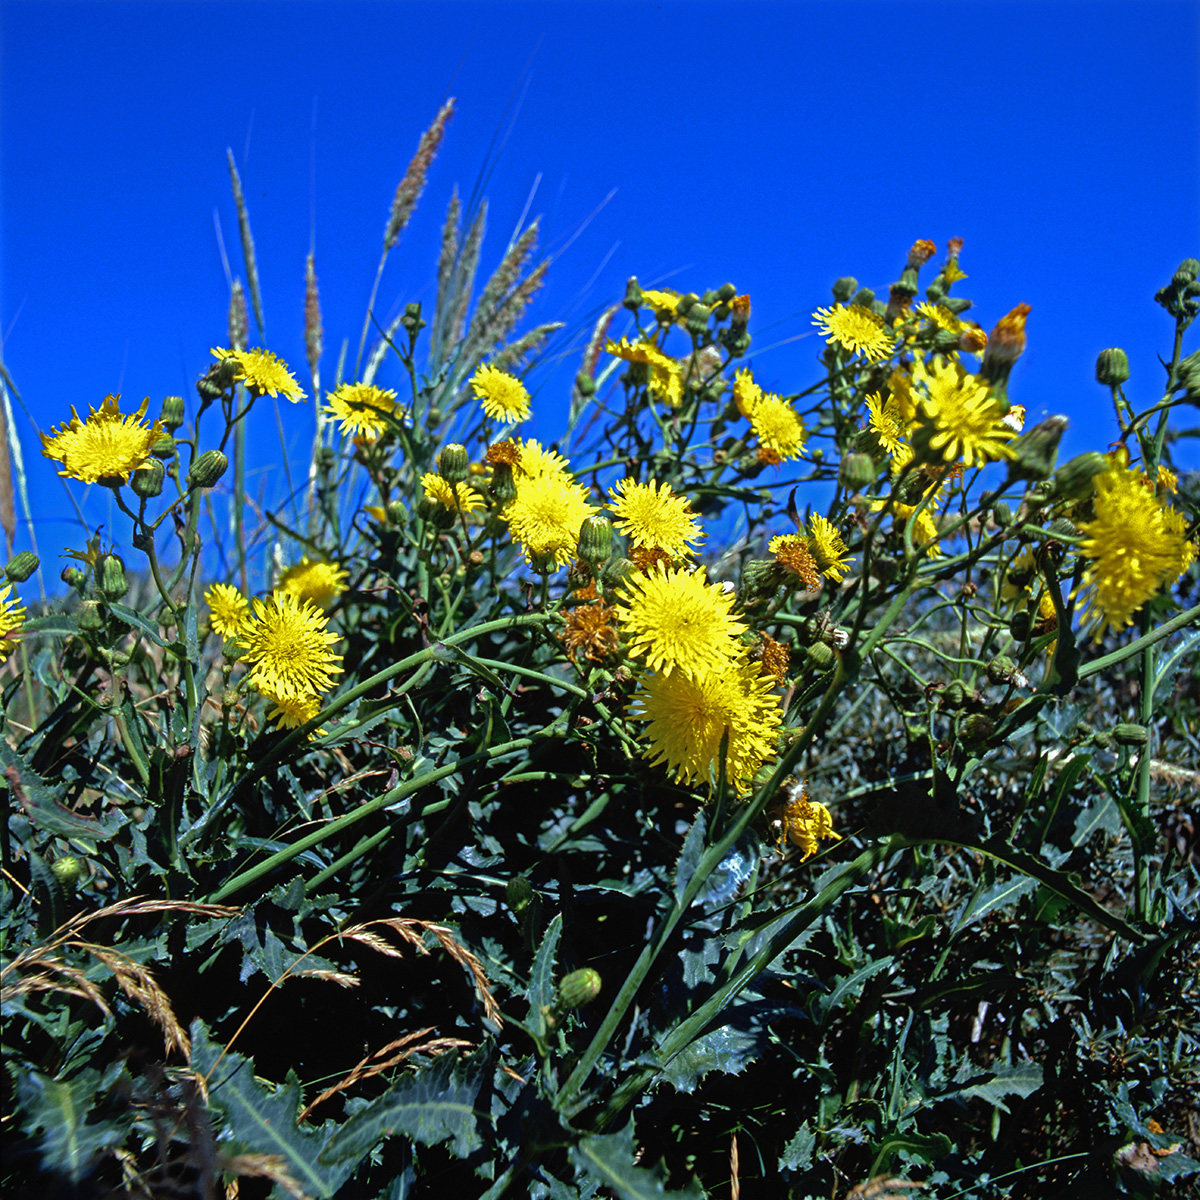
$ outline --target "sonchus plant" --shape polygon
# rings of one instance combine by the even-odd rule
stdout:
[[[1021,302],[983,328],[961,291],[963,242],[915,242],[885,300],[847,276],[811,319],[821,338],[812,380],[787,392],[752,357],[752,299],[732,284],[682,294],[636,281],[586,328],[521,324],[543,279],[535,224],[518,232],[479,288],[487,208],[449,203],[433,313],[406,302],[385,326],[373,304],[453,112],[449,103],[424,135],[394,198],[358,354],[328,369],[315,259],[306,259],[304,321],[314,444],[274,511],[247,494],[247,417],[256,404],[309,397],[274,350],[248,347],[247,293],[233,286],[228,335],[190,403],[168,396],[156,418],[111,396],[41,439],[68,483],[106,487],[122,522],[67,551],[66,599],[35,606],[15,593],[39,567],[30,551],[12,557],[0,595],[0,659],[6,666],[3,1011],[8,1185],[94,1195],[401,1196],[423,1186],[462,1196],[723,1195],[728,1186],[790,1197],[880,1195],[920,1184],[941,1196],[1184,1195],[1196,1162],[1195,839],[1187,800],[1198,780],[1196,478],[1177,471],[1172,416],[1200,396],[1183,337],[1197,312],[1200,268],[1189,258],[1157,298],[1176,325],[1164,395],[1142,395],[1123,351],[1102,352],[1096,374],[1114,401],[1110,444],[1058,465],[1064,417],[1027,422],[1021,355],[1037,317]],[[565,405],[525,373],[551,339],[583,355]],[[232,172],[251,307],[261,334],[262,304],[241,180]]]

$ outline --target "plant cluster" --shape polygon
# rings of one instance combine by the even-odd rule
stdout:
[[[1182,344],[1200,305],[1200,263],[1188,258],[1156,298],[1175,323],[1162,398],[1138,400],[1123,351],[1105,350],[1096,367],[1115,416],[1113,445],[1057,464],[1065,417],[1028,426],[1012,380],[1031,310],[1019,303],[984,331],[963,295],[962,242],[916,242],[886,300],[845,277],[812,320],[824,341],[816,383],[779,395],[751,362],[751,297],[730,284],[697,293],[629,286],[580,336],[581,363],[553,445],[523,428],[550,405],[525,388],[525,366],[563,326],[517,331],[545,273],[530,225],[477,289],[487,207],[464,214],[456,194],[444,225],[435,312],[409,303],[322,384],[324,331],[313,256],[306,263],[306,345],[315,419],[313,452],[274,509],[248,495],[246,417],[256,404],[309,399],[287,363],[248,342],[247,294],[234,285],[228,335],[190,403],[168,396],[153,421],[113,396],[41,437],[65,479],[106,488],[128,524],[121,543],[68,550],[67,600],[39,606],[14,593],[40,566],[30,551],[10,559],[0,602],[6,792],[1,893],[6,1194],[547,1197],[697,1195],[1018,1197],[1183,1196],[1200,1169],[1200,999],[1194,799],[1200,782],[1200,705],[1193,674],[1200,629],[1200,488],[1173,466],[1177,410],[1200,405],[1200,360]],[[419,198],[453,106],[427,130],[392,204],[375,285]],[[231,159],[251,305],[263,325],[249,218]]]

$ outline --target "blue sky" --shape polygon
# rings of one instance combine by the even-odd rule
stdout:
[[[1130,353],[1135,403],[1160,397],[1172,325],[1151,298],[1183,257],[1200,254],[1200,11],[1196,2],[881,2],[333,3],[66,3],[8,0],[0,4],[0,321],[4,359],[33,421],[17,412],[41,550],[48,563],[82,538],[53,465],[40,457],[36,434],[118,391],[134,403],[178,392],[194,402],[194,381],[225,337],[228,290],[213,224],[216,213],[235,274],[242,274],[224,150],[231,146],[244,182],[262,276],[266,341],[303,379],[303,263],[313,232],[326,331],[326,379],[344,336],[356,348],[393,192],[423,130],[448,94],[459,102],[420,209],[388,263],[377,307],[387,316],[414,298],[433,306],[438,235],[453,184],[469,195],[486,163],[491,220],[483,267],[493,268],[537,183],[530,214],[542,213],[543,247],[557,256],[531,319],[568,318],[573,328],[623,293],[626,277],[699,292],[729,280],[752,295],[755,376],[772,389],[794,391],[817,379],[819,346],[810,318],[840,274],[887,292],[914,240],[961,238],[972,314],[987,330],[1018,301],[1030,303],[1029,345],[1009,392],[1035,418],[1061,411],[1073,418],[1065,452],[1106,446],[1115,428],[1092,369],[1099,349],[1120,344]],[[577,366],[579,337],[565,340],[534,382],[542,437],[553,438]],[[312,406],[286,412],[287,436],[299,449],[311,430]],[[279,453],[272,417],[261,429],[266,455]],[[119,515],[105,535],[128,540]],[[1195,442],[1182,459],[1200,463]]]

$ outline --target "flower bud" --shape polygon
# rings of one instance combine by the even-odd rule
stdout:
[[[839,277],[834,283],[832,289],[833,298],[838,303],[844,303],[854,294],[858,286],[857,280],[853,277]]]
[[[189,488],[211,488],[220,480],[228,466],[228,460],[225,454],[217,449],[204,452],[194,461],[187,474],[186,481]]]
[[[872,308],[875,301],[875,294],[873,290],[867,287],[862,287],[852,297],[851,304],[861,307]]]
[[[169,435],[164,435],[156,440],[151,447],[151,454],[160,459],[165,460],[172,458],[176,455],[177,451],[176,439]]]
[[[636,313],[643,303],[643,294],[636,276],[630,276],[627,282],[626,291],[622,303],[625,308],[632,312]]]
[[[104,615],[97,600],[84,600],[79,607],[76,619],[78,627],[83,631],[95,633],[100,631],[105,627]]]
[[[697,303],[688,311],[686,325],[688,332],[696,336],[703,334],[707,330],[708,322],[711,316],[711,309],[705,305]]]
[[[693,307],[700,302],[700,298],[695,292],[689,292],[680,296],[677,302],[675,311],[677,316],[684,317],[688,315]]]
[[[68,565],[63,567],[60,573],[60,579],[66,584],[71,587],[80,588],[84,581],[85,577],[83,571],[79,568],[72,565]]]
[[[997,526],[1002,529],[1010,528],[1014,522],[1014,515],[1010,505],[1006,502],[998,502],[993,509],[993,518]]]
[[[1127,747],[1140,747],[1146,745],[1148,738],[1148,731],[1144,725],[1133,723],[1120,723],[1111,731],[1113,738],[1119,745]]]
[[[558,991],[558,1005],[564,1009],[575,1009],[591,1002],[600,994],[602,984],[601,977],[594,969],[584,968],[570,973],[560,981]]]
[[[613,541],[613,529],[608,517],[592,516],[585,519],[581,525],[578,543],[578,555],[588,566],[596,576],[611,555]]]
[[[727,282],[718,289],[716,295],[717,300],[724,303],[730,303],[738,294],[737,289],[735,285]]]
[[[941,305],[947,309],[953,316],[959,316],[972,307],[973,302],[963,297],[959,297],[947,296],[941,301]]]
[[[1096,361],[1096,379],[1100,384],[1111,387],[1123,385],[1130,377],[1130,371],[1128,357],[1125,351],[1119,348],[1110,348],[1101,351]]]
[[[952,680],[945,688],[942,695],[943,706],[948,710],[957,711],[965,705],[967,697],[966,688],[960,680]]]
[[[990,717],[981,713],[975,713],[964,716],[959,723],[959,734],[962,741],[972,744],[984,743],[991,737],[995,730],[995,721]]]
[[[515,876],[508,880],[505,890],[505,897],[507,905],[517,916],[530,905],[535,896],[535,892],[531,884],[525,876]]]
[[[104,554],[97,560],[97,580],[100,592],[110,602],[118,601],[126,595],[129,589],[123,560],[117,554]]]
[[[833,648],[824,642],[818,641],[806,649],[807,657],[814,667],[821,671],[829,670],[834,664],[835,654]]]
[[[503,508],[517,496],[517,490],[512,464],[503,461],[494,463],[492,479],[489,489],[490,494],[498,507]]]
[[[878,468],[869,455],[862,453],[849,453],[843,459],[839,467],[838,482],[851,493],[860,492],[871,484],[877,476]]]
[[[1054,472],[1058,446],[1069,423],[1065,416],[1057,415],[1045,419],[1014,442],[1015,457],[1010,464],[1010,474],[1013,479],[1036,481],[1045,480]]]
[[[1054,477],[1054,490],[1057,497],[1066,500],[1079,501],[1090,497],[1094,491],[1094,478],[1108,468],[1108,457],[1099,451],[1089,451],[1074,458],[1057,470]]]
[[[27,581],[37,569],[39,565],[39,558],[31,552],[25,550],[13,557],[4,569],[5,578],[12,583],[21,583]]]
[[[446,445],[441,452],[437,460],[439,473],[443,479],[452,484],[464,483],[468,478],[470,462],[468,452],[464,445],[452,443]]]
[[[595,380],[593,376],[586,372],[580,372],[577,376],[575,382],[575,386],[582,395],[587,396],[594,395],[597,389]]]
[[[415,337],[421,329],[425,328],[427,323],[422,319],[422,307],[420,302],[413,302],[406,305],[405,312],[401,318],[401,325],[411,337]]]
[[[388,523],[399,528],[406,527],[409,517],[408,510],[400,500],[392,500],[384,507]]]
[[[614,593],[620,589],[636,572],[637,568],[628,558],[620,557],[606,564],[602,573],[601,580],[605,599],[611,602]]]
[[[51,865],[51,871],[60,884],[65,888],[73,888],[81,878],[84,870],[82,862],[74,855],[65,855],[56,859]]]
[[[1009,620],[1008,626],[1010,634],[1019,642],[1024,642],[1028,639],[1032,631],[1032,615],[1026,610],[1021,610],[1012,614]]]
[[[986,671],[989,682],[996,685],[1012,683],[1018,673],[1016,665],[1010,657],[1003,655],[998,655],[988,663]]]
[[[1173,282],[1177,287],[1184,287],[1200,278],[1200,261],[1189,257],[1181,262],[1174,275]]]
[[[133,472],[130,481],[130,486],[133,492],[142,499],[150,499],[158,496],[162,493],[165,477],[165,467],[163,461],[157,458],[150,458]]]
[[[1080,531],[1077,526],[1066,517],[1058,517],[1047,527],[1047,531],[1050,536],[1057,539],[1068,538],[1080,538]]]
[[[185,402],[183,396],[166,396],[163,401],[159,422],[168,432],[173,433],[182,425],[185,414]]]

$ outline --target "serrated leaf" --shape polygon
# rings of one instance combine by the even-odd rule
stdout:
[[[1037,881],[1026,875],[1019,875],[1014,878],[1000,880],[972,896],[965,905],[955,925],[956,933],[975,921],[982,920],[985,916],[1014,902],[1037,886]]]
[[[296,1122],[301,1100],[299,1084],[292,1081],[271,1091],[253,1075],[253,1062],[233,1052],[222,1054],[222,1047],[209,1040],[205,1024],[197,1018],[191,1026],[192,1046],[191,1067],[207,1078],[210,1105],[224,1115],[230,1135],[238,1151],[281,1157],[289,1174],[310,1197],[331,1198],[352,1173],[354,1163],[334,1160],[323,1153],[329,1143],[332,1121],[320,1127],[299,1127]]]
[[[112,614],[124,623],[139,630],[154,644],[158,646],[164,645],[157,622],[153,622],[137,611],[119,603],[110,603],[108,607]]]
[[[847,977],[838,977],[835,985],[829,994],[819,996],[814,999],[813,1006],[818,1013],[821,1026],[836,1012],[844,997],[867,980],[890,966],[893,957],[889,955],[869,964]]]
[[[357,1162],[383,1139],[397,1132],[427,1146],[451,1141],[450,1152],[463,1159],[481,1147],[480,1122],[492,1123],[489,1115],[475,1107],[485,1072],[482,1056],[464,1059],[448,1052],[417,1073],[405,1076],[381,1096],[357,1111],[334,1133],[322,1158],[323,1162]]]
[[[1011,1096],[1026,1098],[1043,1085],[1044,1078],[1042,1066],[1028,1061],[1015,1064],[1000,1064],[987,1073],[972,1076],[957,1083],[949,1094],[962,1099],[978,1098],[1006,1112],[1005,1098]]]
[[[780,1170],[804,1171],[811,1167],[813,1151],[815,1147],[815,1135],[806,1123],[801,1125],[797,1132],[786,1145],[780,1157],[778,1165]]]
[[[557,950],[562,930],[562,915],[557,913],[548,926],[534,958],[527,993],[530,1005],[529,1024],[536,1029],[544,1028],[543,1008],[551,1004],[555,997],[555,971]]]
[[[681,899],[696,870],[704,851],[704,846],[707,822],[702,808],[686,833],[677,863],[674,878],[674,894],[677,902]]]
[[[617,1134],[584,1136],[569,1152],[573,1165],[601,1185],[609,1188],[622,1200],[652,1200],[663,1196],[679,1197],[683,1200],[702,1200],[704,1192],[694,1180],[682,1191],[667,1191],[661,1172],[633,1165],[635,1151],[632,1121]]]
[[[872,1173],[882,1166],[886,1157],[898,1153],[929,1163],[949,1156],[953,1149],[953,1143],[947,1135],[941,1133],[929,1134],[922,1134],[914,1132],[898,1132],[890,1135],[881,1142]]]
[[[78,815],[59,802],[57,796],[62,792],[50,788],[17,751],[12,748],[4,738],[0,738],[0,766],[11,790],[31,823],[41,831],[65,838],[75,838],[95,842],[112,838],[126,821],[119,813],[110,813],[102,821]]]
[[[759,1040],[753,1032],[727,1025],[698,1038],[674,1056],[663,1068],[662,1077],[679,1091],[691,1093],[704,1076],[713,1071],[734,1075],[742,1072],[753,1058],[752,1052]]]
[[[1102,831],[1109,834],[1118,834],[1122,827],[1121,813],[1111,795],[1106,792],[1101,792],[1090,805],[1078,814],[1071,837],[1072,846],[1078,847],[1088,842],[1095,833]]]
[[[29,1134],[41,1133],[38,1144],[43,1169],[69,1178],[72,1184],[79,1184],[89,1172],[92,1163],[107,1147],[123,1140],[125,1131],[110,1121],[88,1122],[87,1117],[95,1098],[100,1077],[98,1071],[88,1070],[71,1080],[57,1081],[35,1071],[23,1071],[17,1075],[16,1083],[22,1128]]]

